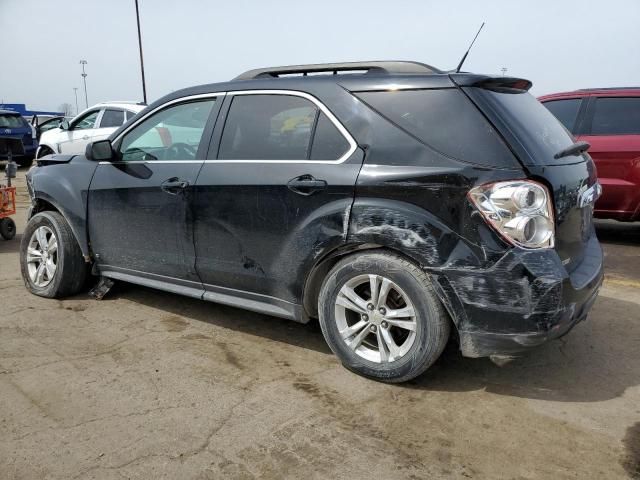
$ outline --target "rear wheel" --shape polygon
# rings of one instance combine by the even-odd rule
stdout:
[[[23,280],[28,290],[37,295],[52,298],[57,298],[75,294],[83,288],[87,272],[87,268],[80,249],[68,223],[59,213],[47,211],[36,214],[28,223],[21,242],[20,260]]]
[[[347,368],[359,374],[387,382],[401,382],[409,380],[424,372],[441,354],[448,340],[450,329],[448,316],[433,291],[427,275],[414,264],[398,256],[387,253],[365,253],[346,258],[337,264],[328,275],[322,286],[319,302],[320,323],[326,342]]]

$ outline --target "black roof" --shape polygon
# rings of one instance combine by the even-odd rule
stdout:
[[[405,88],[445,88],[482,85],[488,81],[501,82],[520,81],[516,78],[460,72],[456,73],[441,70],[423,63],[410,61],[369,61],[363,62],[331,63],[261,68],[248,71],[229,81],[194,86],[174,91],[155,101],[147,108],[152,109],[166,102],[183,97],[226,91],[259,90],[268,90],[275,89],[303,91],[321,97],[336,88],[354,91],[380,90],[387,88],[397,88],[398,84]],[[306,75],[313,72],[316,75]]]

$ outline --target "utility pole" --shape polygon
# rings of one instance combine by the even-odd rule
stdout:
[[[73,87],[74,92],[75,96],[76,114],[76,116],[79,112],[78,105],[77,91],[78,89],[77,87]]]
[[[88,62],[85,60],[80,60],[80,64],[82,65],[82,73],[81,75],[83,78],[84,85],[85,99],[86,108],[88,108],[88,99],[87,94],[86,79],[87,75],[85,72],[85,66]]]
[[[145,77],[142,45],[139,12],[138,0],[135,0],[137,26],[137,28],[139,47],[140,62],[142,81],[143,97],[143,101],[146,105],[147,101],[146,86]]]
[[[506,76],[505,75],[508,69],[506,67],[502,67],[501,69],[502,73],[502,76]]]

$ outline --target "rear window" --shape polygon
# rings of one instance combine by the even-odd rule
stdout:
[[[27,125],[26,121],[19,115],[5,114],[0,114],[0,128],[21,128]]]
[[[634,134],[640,134],[640,98],[610,97],[612,98],[597,98],[595,102],[594,112],[592,123],[591,133],[597,135]]]
[[[513,166],[514,162],[513,156],[497,133],[470,100],[459,89],[432,89],[430,90],[409,90],[358,92],[354,94],[383,116],[425,144],[447,156],[471,163],[495,166]]]
[[[575,126],[581,102],[581,99],[566,99],[562,100],[556,100],[546,102],[542,104],[571,132],[575,132]]]
[[[553,156],[560,151],[572,145],[574,141],[571,135],[558,119],[534,97],[527,92],[515,93],[501,92],[478,88],[470,88],[470,94],[480,96],[482,100],[487,101],[492,111],[492,115],[496,115],[510,134],[514,135],[534,164],[542,164],[551,161],[555,164],[562,163],[562,161],[575,161],[576,157],[570,156],[560,160],[554,160]]]

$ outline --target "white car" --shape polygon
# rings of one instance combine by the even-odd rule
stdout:
[[[63,121],[59,127],[43,132],[39,142],[39,147],[36,153],[36,159],[53,153],[68,154],[84,154],[87,144],[91,142],[106,139],[119,127],[146,107],[146,105],[126,102],[108,102],[95,105],[77,115],[70,121]]]

